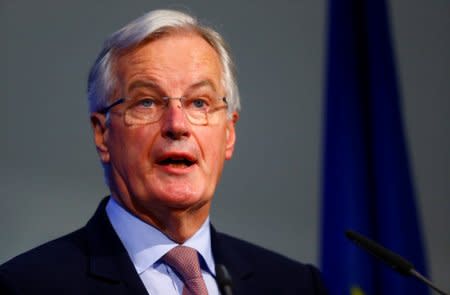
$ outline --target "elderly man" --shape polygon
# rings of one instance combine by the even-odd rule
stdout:
[[[177,11],[157,10],[140,17],[112,35],[106,42],[90,73],[88,87],[91,121],[95,143],[112,196],[103,200],[92,219],[80,230],[32,250],[13,259],[0,267],[0,294],[7,294],[218,294],[325,294],[315,267],[298,263],[259,247],[217,232],[209,223],[209,214],[212,198],[226,160],[231,159],[236,138],[235,125],[238,119],[239,97],[231,57],[221,36],[212,29],[200,25],[193,17]]]

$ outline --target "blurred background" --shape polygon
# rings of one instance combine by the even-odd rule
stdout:
[[[86,1],[15,1],[1,0],[0,5],[1,44],[0,49],[0,83],[2,108],[0,225],[0,263],[37,245],[83,226],[93,213],[101,198],[108,194],[91,136],[85,91],[87,74],[106,37],[133,19],[152,9],[161,8],[181,9],[192,13],[221,32],[230,44],[237,64],[242,103],[241,119],[238,123],[238,139],[234,158],[226,164],[221,184],[217,190],[211,218],[218,229],[282,253],[297,260],[318,264],[319,252],[322,135],[327,3],[323,0],[237,1]],[[450,290],[450,90],[450,1],[390,0],[389,4],[393,39],[396,54],[406,135],[431,276],[443,289]]]

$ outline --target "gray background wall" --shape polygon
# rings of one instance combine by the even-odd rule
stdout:
[[[222,182],[217,191],[211,218],[218,228],[305,262],[318,263],[321,133],[326,7],[325,0],[241,1],[177,1],[177,5],[160,1],[16,1],[0,1],[0,61],[1,133],[0,263],[23,251],[82,226],[92,214],[100,199],[107,194],[91,137],[85,95],[85,84],[87,72],[105,37],[132,19],[153,8],[186,8],[216,26],[230,42],[237,61],[243,106],[238,128],[238,143],[234,159],[226,165]],[[450,104],[450,1],[390,0],[390,5],[410,153],[415,176],[419,207],[426,239],[432,277],[446,289],[450,291],[450,200]]]

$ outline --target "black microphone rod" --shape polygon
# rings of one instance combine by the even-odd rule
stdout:
[[[222,295],[233,295],[232,288],[232,282],[231,277],[224,264],[216,264],[215,268],[216,274],[216,280]]]
[[[410,275],[414,277],[420,281],[426,284],[433,289],[439,293],[443,295],[450,295],[441,290],[436,286],[428,279],[415,270],[413,264],[405,259],[399,255],[387,249],[373,241],[367,238],[356,232],[349,230],[345,232],[347,238],[373,255],[386,263],[398,272],[404,275]]]

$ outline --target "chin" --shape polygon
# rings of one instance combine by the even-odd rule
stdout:
[[[167,205],[173,208],[183,209],[191,207],[200,204],[205,203],[206,199],[201,192],[197,189],[193,189],[189,186],[176,186],[170,185],[163,188],[157,196],[158,201],[163,204]]]

